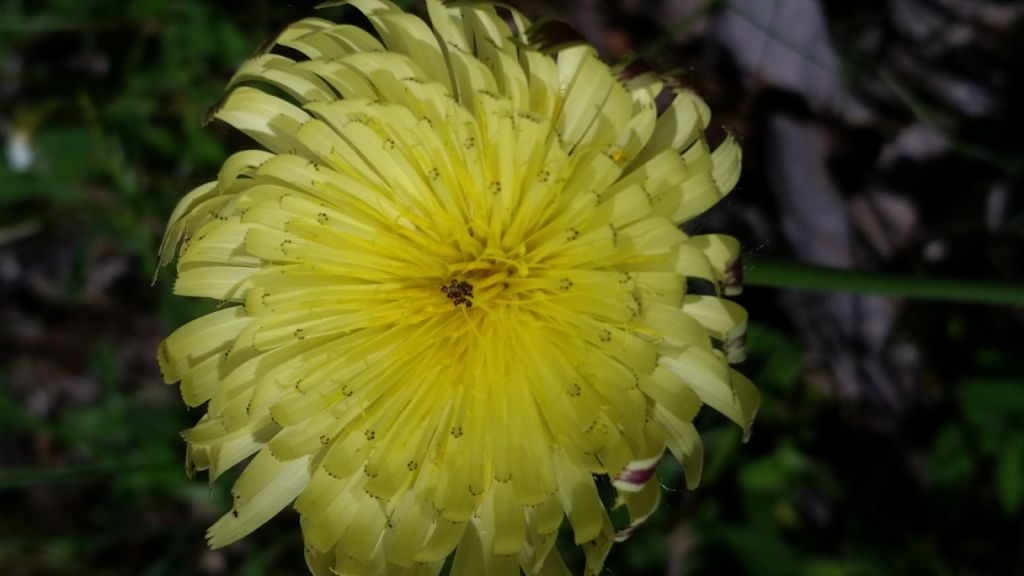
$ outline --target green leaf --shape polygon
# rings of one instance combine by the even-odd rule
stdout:
[[[84,200],[87,181],[98,174],[94,142],[91,133],[85,128],[57,127],[38,131],[32,139],[31,145],[35,153],[34,162],[26,173],[12,173],[5,163],[0,164],[0,204],[11,203],[29,197],[42,198],[58,204],[68,204]]]
[[[996,488],[1000,503],[1008,516],[1014,516],[1019,512],[1024,494],[1024,436],[1017,436],[1011,440],[999,457],[996,472]]]
[[[741,434],[738,428],[734,426],[719,427],[710,429],[702,433],[702,437],[705,447],[705,459],[701,482],[703,486],[711,486],[717,483],[723,476],[728,467],[735,464],[735,457],[741,442]]]
[[[6,379],[0,372],[0,422],[3,422],[5,434],[12,435],[16,432],[27,431],[41,431],[47,425],[43,419],[31,413],[22,402],[9,394],[5,388],[7,384]]]
[[[745,466],[740,475],[740,482],[745,492],[750,492],[782,496],[796,486],[801,485],[796,480],[802,477],[807,469],[807,459],[789,444],[781,444],[772,455],[756,460]]]
[[[169,0],[134,0],[127,6],[127,13],[130,18],[135,19],[161,18],[162,17],[166,18],[170,9],[170,5]]]
[[[252,53],[254,42],[259,42],[242,33],[241,29],[233,22],[226,20],[218,20],[214,24],[217,29],[217,39],[220,45],[217,54],[221,64],[230,69],[238,67]]]
[[[970,479],[975,469],[975,464],[969,452],[965,434],[961,426],[956,424],[951,424],[944,428],[938,436],[928,456],[926,467],[928,476],[934,484],[945,487],[960,485]]]
[[[105,341],[96,346],[89,359],[89,372],[99,380],[108,391],[115,392],[118,384],[122,377],[122,371],[121,360],[118,349],[109,342]]]
[[[1002,448],[1009,430],[1024,425],[1024,381],[1006,379],[1008,380],[984,380],[967,382],[961,385],[958,396],[963,413],[978,437],[983,451],[986,455],[994,455]]]
[[[746,569],[747,574],[762,576],[787,576],[798,573],[800,562],[799,554],[783,537],[776,525],[766,522],[758,524],[722,530],[724,539]]]
[[[753,379],[764,389],[774,389],[790,393],[799,381],[804,355],[802,347],[795,342],[785,333],[757,323],[751,323],[748,327],[746,345],[749,358],[764,358],[762,368]]]

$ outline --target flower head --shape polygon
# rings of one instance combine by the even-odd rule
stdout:
[[[712,151],[704,137],[709,110],[694,92],[674,87],[672,101],[659,116],[654,100],[664,85],[654,74],[629,75],[601,63],[590,46],[574,44],[547,50],[519,12],[483,3],[427,2],[429,24],[383,0],[352,0],[376,32],[309,18],[287,28],[268,50],[243,64],[214,114],[263,146],[227,158],[216,180],[189,192],[172,215],[162,250],[162,264],[177,256],[176,294],[220,299],[223,307],[178,329],[162,343],[158,357],[167,382],[179,382],[187,405],[206,405],[206,414],[185,435],[190,470],[209,470],[211,479],[253,455],[233,489],[234,507],[209,529],[210,545],[220,547],[247,535],[293,501],[300,515],[309,568],[318,574],[436,574],[449,554],[455,551],[453,574],[561,574],[567,571],[553,544],[565,517],[586,555],[586,573],[597,574],[614,539],[623,539],[656,508],[661,492],[653,468],[667,447],[682,463],[691,487],[700,477],[702,443],[691,421],[704,403],[748,429],[759,399],[752,384],[729,366],[738,357],[747,314],[721,295],[735,291],[737,243],[724,235],[687,236],[678,227],[721,199],[738,180],[740,151],[731,137]],[[610,477],[631,524],[613,528],[594,480]]]

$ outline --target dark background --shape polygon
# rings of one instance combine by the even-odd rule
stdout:
[[[696,492],[683,491],[678,465],[663,462],[664,506],[627,544],[613,547],[606,574],[693,575],[1024,574],[1024,364],[1021,305],[986,304],[986,288],[1020,286],[1024,226],[1021,127],[1024,2],[987,0],[741,0],[579,1],[555,3],[521,2],[527,14],[565,18],[613,61],[635,51],[661,72],[683,78],[710,102],[718,124],[740,136],[745,150],[745,175],[734,193],[693,228],[734,233],[744,241],[749,286],[739,299],[751,312],[748,360],[742,368],[760,387],[765,399],[750,443],[741,446],[738,431],[710,412],[699,419],[706,447],[705,480]],[[228,507],[229,477],[213,486],[184,477],[182,430],[198,419],[160,379],[154,359],[156,345],[173,327],[211,308],[211,303],[171,297],[169,270],[151,287],[158,238],[177,197],[213,176],[238,141],[225,129],[199,122],[239,63],[282,24],[315,13],[311,2],[160,0],[0,0],[0,132],[6,157],[0,160],[0,574],[269,575],[304,574],[297,518],[286,512],[242,542],[219,552],[205,549],[203,530]],[[834,284],[877,294],[826,293],[763,287],[770,283],[804,288],[814,279],[801,264],[865,271],[855,278],[825,274]],[[882,290],[907,295],[932,290],[943,302],[878,295]],[[979,286],[942,284],[937,277],[978,282]],[[329,9],[323,16],[349,19],[348,9]]]

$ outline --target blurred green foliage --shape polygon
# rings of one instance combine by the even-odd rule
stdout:
[[[206,552],[202,532],[229,504],[230,474],[212,486],[185,476],[180,432],[195,419],[159,381],[150,345],[134,357],[124,352],[140,340],[154,345],[160,334],[214,305],[170,297],[171,275],[164,271],[155,287],[149,287],[162,223],[182,193],[215,175],[235,136],[201,124],[205,110],[216,102],[233,70],[279,24],[312,12],[310,4],[187,0],[6,1],[0,20],[0,59],[25,70],[14,89],[0,96],[0,119],[29,139],[35,160],[22,172],[0,161],[0,230],[28,230],[27,236],[4,242],[25,267],[56,283],[58,293],[48,301],[25,295],[24,286],[6,287],[0,296],[40,318],[46,337],[17,350],[92,383],[92,393],[79,380],[37,380],[31,389],[15,387],[16,357],[0,356],[0,571],[10,576],[49,574],[140,574],[146,576],[229,573],[250,576],[304,573],[296,517],[288,512],[224,553]],[[920,407],[914,429],[887,435],[864,425],[832,393],[808,384],[804,351],[783,321],[750,326],[746,371],[762,390],[764,402],[751,442],[741,447],[739,431],[714,415],[702,415],[706,455],[704,480],[698,492],[685,491],[680,466],[666,459],[660,470],[666,489],[663,506],[627,544],[614,547],[608,572],[627,575],[665,574],[670,566],[690,575],[823,576],[1006,573],[1019,568],[1024,496],[1024,388],[1020,360],[1004,350],[1013,335],[994,335],[989,329],[994,313],[926,309],[917,330],[941,341],[934,367],[942,372],[935,398]],[[108,289],[106,304],[90,301],[87,286],[98,273],[97,250],[129,263],[129,271]],[[67,276],[46,268],[71,252]],[[63,332],[71,333],[72,344],[50,345]],[[33,408],[34,397],[56,398]]]

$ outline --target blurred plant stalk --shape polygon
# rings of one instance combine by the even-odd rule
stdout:
[[[750,286],[773,287],[804,291],[827,292],[847,292],[890,296],[909,299],[997,305],[1024,306],[1024,286],[999,282],[972,281],[944,278],[930,278],[834,268],[790,262],[756,259],[748,259],[744,267],[744,283]]]

